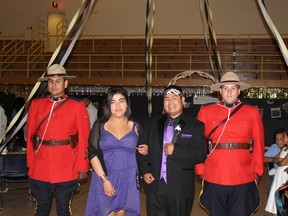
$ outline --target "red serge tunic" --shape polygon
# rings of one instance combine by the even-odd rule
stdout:
[[[88,144],[88,138],[90,130],[90,125],[87,110],[83,102],[78,101],[74,99],[70,99],[52,114],[48,124],[48,117],[42,124],[39,131],[40,138],[43,139],[43,134],[47,125],[47,129],[43,140],[67,140],[69,135],[72,135],[78,133],[78,142],[76,148],[72,149],[69,145],[65,145],[50,147],[46,145],[41,145],[38,151],[34,152],[30,138],[35,132],[42,119],[49,113],[54,102],[47,97],[33,100],[29,109],[27,121],[27,165],[29,168],[29,177],[34,179],[52,183],[64,182],[74,180],[78,178],[78,172],[87,172],[89,161],[86,157]],[[61,102],[56,101],[54,107],[57,107]]]
[[[256,174],[260,176],[263,174],[264,166],[264,134],[262,120],[258,108],[245,104],[231,117],[225,127],[225,123],[220,126],[211,136],[212,142],[216,143],[219,138],[219,143],[249,143],[250,139],[253,139],[254,143],[253,153],[246,149],[236,149],[232,150],[224,149],[215,149],[206,159],[205,163],[196,165],[196,172],[198,175],[202,175],[205,180],[211,183],[223,185],[238,185],[254,181],[256,178]],[[207,137],[212,129],[216,126],[232,112],[235,108],[241,104],[241,102],[232,108],[222,106],[220,102],[202,106],[198,114],[198,120],[202,121],[205,125],[205,136]]]

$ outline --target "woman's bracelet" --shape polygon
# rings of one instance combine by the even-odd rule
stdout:
[[[101,175],[103,176],[99,176],[100,181],[103,183],[107,181],[108,180],[110,179],[106,176],[106,174]]]

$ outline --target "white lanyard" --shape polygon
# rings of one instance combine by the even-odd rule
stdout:
[[[44,132],[40,143],[38,147],[34,153],[35,154],[37,153],[40,148],[42,144],[47,131],[48,126],[51,118],[52,112],[57,101],[53,101],[53,103],[51,109],[49,113],[48,119]]]
[[[223,128],[221,133],[217,140],[217,141],[214,146],[210,153],[207,155],[210,156],[211,155],[217,146],[219,142],[219,141],[221,138],[223,134],[227,124],[230,119],[230,113],[231,109],[229,107],[228,112],[228,116]]]

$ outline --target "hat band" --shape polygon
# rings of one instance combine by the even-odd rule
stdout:
[[[173,88],[169,89],[169,90],[164,93],[166,94],[172,94],[181,95],[182,94],[178,89]]]
[[[51,74],[47,75],[48,77],[57,76],[66,76],[66,74],[62,73],[60,74]]]
[[[221,83],[233,82],[237,82],[238,83],[240,81],[231,80],[228,80],[220,82]]]

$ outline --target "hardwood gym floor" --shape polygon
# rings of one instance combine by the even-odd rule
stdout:
[[[27,188],[23,189],[23,187],[27,187],[29,183],[11,183],[8,185],[9,191],[3,193],[3,209],[0,213],[0,216],[32,216],[34,211],[34,204],[29,195]],[[72,206],[73,216],[84,216],[87,195],[89,188],[89,181],[83,184],[82,184],[80,192],[74,196]],[[257,212],[254,216],[269,216],[273,215],[264,211],[267,199],[266,190],[265,188],[267,179],[267,172],[259,181],[259,188],[262,200],[262,204]],[[201,184],[200,179],[196,178],[196,194],[193,208],[191,216],[207,216],[206,212],[199,206],[197,199],[201,188]],[[145,194],[142,190],[141,195],[141,216],[146,216],[145,203]],[[53,204],[50,216],[56,216],[55,205]],[[22,188],[20,191],[19,188]]]

